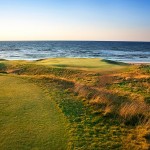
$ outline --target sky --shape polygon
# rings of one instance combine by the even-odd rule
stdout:
[[[0,0],[0,41],[33,40],[81,40],[104,41],[150,41],[150,0]]]

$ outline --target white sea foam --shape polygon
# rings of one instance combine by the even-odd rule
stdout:
[[[125,62],[150,62],[150,42],[99,42],[89,41],[85,42],[77,41],[40,41],[42,42],[37,41],[35,42],[0,42],[0,59],[4,59],[13,60],[18,59],[23,60],[33,60],[52,57],[64,57],[89,58],[93,58],[98,57],[113,60]]]

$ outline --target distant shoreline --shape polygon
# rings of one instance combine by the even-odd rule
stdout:
[[[150,62],[133,62],[135,63],[131,62],[128,62],[128,64],[137,65],[150,65]]]

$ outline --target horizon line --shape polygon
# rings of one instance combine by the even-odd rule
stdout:
[[[141,40],[142,41],[137,40],[139,41],[134,40],[136,41],[131,40],[127,41],[129,40],[0,40],[0,42],[45,42],[43,41],[48,42],[54,41],[59,42],[150,42],[150,41],[143,41]]]

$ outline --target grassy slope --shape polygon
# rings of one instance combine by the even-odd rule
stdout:
[[[114,69],[118,69],[122,68],[122,65],[126,65],[122,63],[118,63],[111,61],[104,60],[96,58],[95,59],[91,58],[85,59],[87,58],[77,58],[79,59],[73,58],[52,58],[48,59],[42,60],[36,62],[36,64],[50,66],[55,67],[66,68],[75,69],[93,71],[99,71],[99,70],[103,71],[108,70],[109,67],[109,70]]]
[[[66,124],[65,119],[57,107],[54,101],[50,99],[50,97],[43,92],[40,88],[35,85],[17,77],[8,76],[0,75],[0,149],[3,150],[12,149],[10,150],[25,149],[66,149],[67,143],[67,139],[65,126]]]
[[[4,73],[15,74],[16,76],[20,75],[30,82],[34,82],[40,87],[46,90],[50,96],[58,105],[70,123],[69,135],[72,134],[69,143],[68,142],[69,149],[105,149],[131,149],[135,150],[148,149],[150,136],[149,130],[150,118],[149,110],[150,86],[150,66],[135,66],[118,63],[111,61],[95,59],[72,59],[56,58],[54,59],[49,59],[32,62],[20,61],[0,61],[0,71]]]

